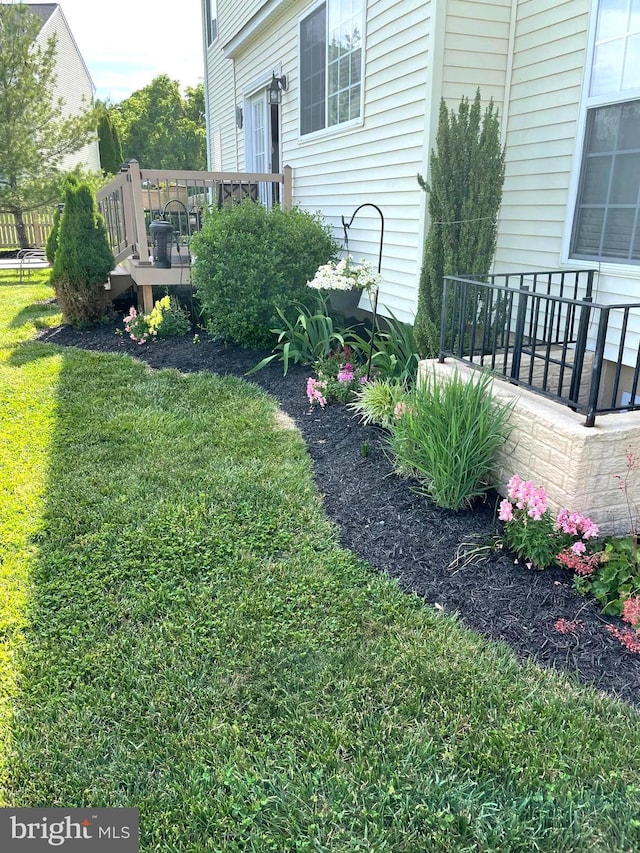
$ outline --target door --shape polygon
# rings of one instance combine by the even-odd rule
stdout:
[[[262,173],[278,173],[280,168],[279,105],[269,105],[267,97],[266,88],[260,90],[248,99],[247,108],[246,138],[247,152],[247,171]],[[270,184],[260,183],[259,188],[259,199],[266,207],[271,207],[272,203],[279,201],[279,184]]]

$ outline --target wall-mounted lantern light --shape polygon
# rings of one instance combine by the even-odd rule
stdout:
[[[272,75],[272,79],[267,89],[269,104],[274,105],[280,104],[282,100],[282,92],[286,90],[287,86],[286,75],[276,77],[275,72]]]
[[[243,107],[236,105],[235,109],[236,127],[241,130],[243,126]]]

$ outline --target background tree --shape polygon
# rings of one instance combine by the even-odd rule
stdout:
[[[110,301],[104,286],[114,265],[114,259],[109,245],[103,220],[97,210],[94,194],[86,181],[70,180],[66,184],[64,207],[59,229],[58,244],[52,271],[51,280],[61,310],[66,321],[74,325],[80,325],[98,321],[108,312]]]
[[[28,246],[24,221],[25,212],[48,206],[60,199],[65,175],[62,166],[64,157],[80,150],[95,132],[95,118],[90,107],[80,114],[69,118],[63,115],[63,101],[54,99],[56,43],[54,36],[48,40],[46,47],[37,46],[36,39],[41,27],[41,20],[31,13],[24,4],[0,4],[0,211],[14,216],[20,247]]]
[[[498,117],[491,100],[482,115],[480,92],[478,88],[473,103],[463,96],[457,113],[448,111],[445,102],[441,101],[435,151],[431,152],[429,184],[420,175],[417,180],[428,195],[429,228],[425,242],[419,289],[418,308],[415,323],[416,340],[422,357],[433,357],[438,354],[443,284],[443,276],[461,274],[485,275],[489,272],[496,248],[497,222],[504,179],[504,152],[500,144]]]
[[[204,86],[200,84],[194,88],[187,88],[183,98],[177,81],[172,80],[166,75],[160,75],[147,86],[137,91],[112,109],[112,118],[116,123],[122,139],[123,160],[137,159],[142,168],[201,170],[206,169],[206,141],[204,115]]]
[[[98,108],[98,140],[101,166],[104,174],[116,174],[123,161],[123,153],[122,146],[118,130],[110,111],[104,104],[100,104]]]

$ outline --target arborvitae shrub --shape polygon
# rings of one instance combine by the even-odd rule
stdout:
[[[51,280],[63,315],[67,322],[78,325],[95,322],[103,318],[109,310],[110,301],[104,286],[114,265],[114,259],[108,242],[103,220],[97,210],[94,197],[88,184],[83,182],[67,183],[65,194],[65,205],[60,224],[58,246],[55,256]]]
[[[306,285],[320,265],[328,262],[336,253],[337,247],[329,229],[318,216],[297,208],[286,210],[276,207],[270,210],[255,202],[249,201],[240,204],[234,204],[212,212],[205,221],[202,230],[193,238],[192,249],[195,257],[193,279],[209,331],[215,337],[250,347],[272,347],[275,335],[269,331],[283,322],[276,311],[279,307],[288,317],[299,311],[294,304],[312,305],[317,294]]]
[[[463,96],[456,113],[447,109],[445,102],[441,101],[435,151],[431,152],[429,184],[419,175],[420,186],[428,193],[429,229],[426,236],[419,287],[418,309],[414,328],[420,354],[427,357],[438,355],[444,275],[486,275],[489,271],[495,254],[498,215],[504,178],[504,153],[501,145],[498,118],[492,100],[482,114],[479,88],[472,103]]]

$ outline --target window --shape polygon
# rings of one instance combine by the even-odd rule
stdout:
[[[205,23],[207,39],[207,46],[210,46],[216,39],[218,34],[217,17],[217,0],[205,0]]]
[[[348,122],[361,116],[362,86],[362,38],[364,11],[362,0],[327,0],[302,20],[300,26],[300,126],[302,135]]]
[[[571,247],[572,257],[624,263],[640,263],[640,0],[599,0],[591,76],[587,101],[585,138]]]

